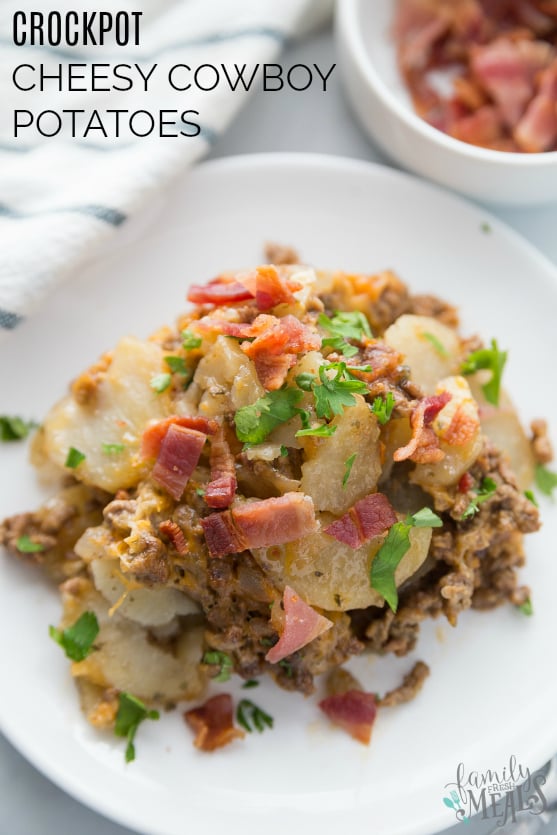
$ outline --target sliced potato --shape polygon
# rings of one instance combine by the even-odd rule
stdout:
[[[350,508],[355,502],[375,489],[381,470],[378,423],[364,399],[357,394],[355,406],[345,408],[341,415],[337,415],[331,423],[337,427],[335,434],[328,438],[305,437],[300,439],[304,448],[306,460],[302,467],[301,491],[312,497],[316,510],[341,514]],[[346,485],[342,486],[347,467],[347,459],[356,454]]]
[[[254,402],[265,394],[264,390],[258,379],[255,366],[233,339],[219,335],[214,345],[201,360],[194,376],[194,384],[203,391],[199,405],[200,414],[207,417],[212,417],[236,410]]]
[[[157,344],[129,337],[120,341],[104,378],[100,380],[92,405],[80,405],[71,394],[51,409],[44,423],[44,450],[51,461],[60,466],[64,466],[70,447],[74,447],[86,456],[73,472],[77,478],[87,484],[97,486],[110,492],[135,486],[144,472],[144,466],[138,454],[142,433],[148,421],[160,419],[172,413],[172,403],[167,393],[156,395],[149,383],[153,376],[163,371],[163,353]],[[123,445],[124,449],[108,454],[103,450],[103,444]]]
[[[370,570],[372,561],[384,540],[384,536],[377,537],[356,550],[319,531],[296,542],[252,551],[256,560],[280,588],[290,584],[309,604],[330,611],[343,611],[370,606],[383,606],[384,600],[370,585]],[[427,557],[432,533],[431,528],[413,528],[410,532],[411,547],[399,564],[395,573],[395,582],[398,587],[419,569]],[[321,521],[326,525],[333,517],[326,516]]]
[[[399,317],[385,332],[384,339],[387,344],[403,355],[405,363],[410,367],[412,380],[424,389],[426,394],[432,394],[439,380],[455,372],[460,364],[460,343],[456,332],[433,318],[406,314]]]

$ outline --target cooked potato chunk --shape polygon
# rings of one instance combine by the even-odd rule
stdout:
[[[258,379],[254,365],[234,340],[225,336],[218,336],[214,345],[199,363],[193,381],[203,392],[199,406],[200,415],[212,417],[236,410],[254,402],[265,393]]]
[[[446,377],[457,370],[460,359],[460,342],[455,331],[430,317],[411,315],[401,315],[386,331],[384,337],[386,343],[403,355],[405,363],[410,367],[412,380],[423,388],[426,394],[432,394],[440,378]]]

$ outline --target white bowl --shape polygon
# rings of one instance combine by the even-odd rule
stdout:
[[[388,156],[413,171],[467,195],[484,201],[517,205],[533,205],[557,200],[557,152],[524,154],[494,151],[473,146],[455,139],[432,127],[416,114],[397,66],[395,45],[390,33],[396,0],[337,0],[336,25],[339,63],[348,97],[356,115],[366,132]]]

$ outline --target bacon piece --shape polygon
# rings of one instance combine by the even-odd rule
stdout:
[[[397,522],[397,516],[387,497],[381,493],[373,493],[360,500],[341,517],[324,529],[325,533],[352,548],[356,549],[374,537],[380,534]]]
[[[321,340],[318,334],[311,331],[294,316],[288,315],[281,318],[261,315],[253,322],[251,333],[255,338],[253,342],[245,342],[241,344],[241,350],[254,361],[259,380],[266,390],[278,390],[284,383],[288,370],[296,364],[298,353],[320,349]]]
[[[188,552],[188,545],[184,534],[181,528],[175,521],[169,519],[162,522],[159,526],[159,531],[165,535],[171,540],[172,544],[178,553],[182,555]]]
[[[171,424],[161,444],[157,460],[151,474],[151,478],[168,492],[176,501],[180,500],[186,484],[198,463],[204,445],[207,437],[204,433],[175,424]]]
[[[514,137],[521,150],[531,153],[549,151],[557,144],[557,59],[541,74],[539,92],[529,105],[514,133]]]
[[[187,300],[195,304],[200,304],[225,305],[248,300],[253,298],[253,293],[242,283],[229,276],[220,276],[205,285],[192,285],[189,290],[187,296]]]
[[[175,425],[198,431],[208,435],[214,435],[218,430],[218,423],[214,420],[209,419],[202,417],[180,416],[171,416],[148,426],[144,432],[142,437],[141,452],[141,457],[145,459],[150,458],[156,458],[159,454],[162,443],[170,426]]]
[[[257,267],[256,278],[256,287],[255,294],[256,304],[259,310],[264,311],[268,310],[282,303],[291,303],[295,301],[291,291],[286,284],[281,278],[276,267],[269,265]]]
[[[210,461],[211,473],[211,480],[205,489],[205,503],[212,508],[227,508],[233,501],[237,487],[237,482],[235,472],[235,460],[227,443],[223,427],[219,426],[219,430],[211,439]]]
[[[194,745],[202,751],[211,751],[224,746],[236,739],[244,738],[245,734],[242,730],[234,727],[233,718],[233,705],[231,696],[227,694],[219,694],[209,699],[203,704],[184,713],[184,719],[196,734]]]
[[[473,145],[484,146],[489,145],[501,139],[503,135],[503,127],[501,117],[496,107],[491,105],[484,105],[471,114],[455,120],[447,132],[455,138]]]
[[[374,694],[363,692],[359,690],[350,690],[343,693],[332,695],[319,702],[319,706],[331,722],[347,731],[353,738],[366,745],[370,743],[372,729],[377,713],[377,707]]]
[[[280,497],[243,503],[221,513],[212,514],[201,520],[209,552],[214,557],[220,557],[232,553],[239,553],[249,548],[268,547],[296,540],[317,529],[317,523],[315,519],[313,502],[310,497],[300,493],[290,492]]]
[[[466,493],[470,491],[474,485],[474,480],[469,472],[465,472],[461,477],[458,483],[458,491],[461,493]]]
[[[470,410],[465,404],[460,404],[457,408],[448,427],[442,434],[442,440],[446,443],[452,446],[463,446],[470,442],[475,436],[478,430],[479,424],[479,420],[477,414],[471,415]]]
[[[284,617],[283,629],[279,640],[266,654],[265,659],[270,663],[276,664],[286,657],[301,649],[333,626],[332,622],[318,613],[304,601],[300,597],[291,587],[285,586],[283,597]]]
[[[398,462],[410,459],[418,463],[434,463],[443,459],[444,453],[439,447],[439,441],[430,425],[438,414],[451,399],[451,394],[445,391],[440,394],[423,398],[412,411],[410,418],[412,437],[406,446],[398,448],[393,454],[393,459]]]

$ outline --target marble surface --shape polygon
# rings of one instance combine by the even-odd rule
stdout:
[[[337,69],[326,94],[311,90],[305,93],[284,92],[257,94],[247,105],[234,125],[214,145],[209,158],[269,151],[303,151],[339,155],[389,164],[382,154],[371,145],[349,113],[343,98]],[[136,835],[132,831],[109,821],[86,808],[60,790],[25,761],[0,734],[0,835],[59,835],[63,833],[86,835]],[[488,209],[512,226],[557,265],[557,198],[555,204],[533,209],[510,209],[492,206]],[[325,31],[289,48],[281,60],[285,64],[335,61],[335,52],[332,33]],[[493,823],[474,821],[465,828],[468,835],[487,835]],[[548,835],[557,835],[557,816],[542,831]],[[524,835],[518,824],[507,831]],[[462,829],[455,827],[446,833],[453,833]]]

